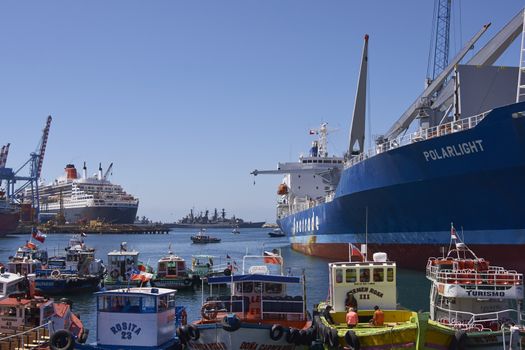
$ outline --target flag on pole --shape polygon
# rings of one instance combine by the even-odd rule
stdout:
[[[451,223],[451,239],[456,240],[457,238],[456,230],[455,229],[453,225],[453,223]]]
[[[153,274],[138,270],[139,269],[132,269],[130,277],[130,280],[135,281],[147,282],[153,278]]]
[[[42,243],[44,243],[45,239],[48,236],[39,230],[33,227],[32,232],[32,237],[38,241]]]

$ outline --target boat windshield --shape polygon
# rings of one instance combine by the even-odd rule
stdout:
[[[98,298],[98,312],[127,313],[154,313],[161,312],[175,308],[175,293],[171,293],[158,296],[144,295],[100,295]]]

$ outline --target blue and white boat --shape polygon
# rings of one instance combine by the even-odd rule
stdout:
[[[368,243],[368,253],[388,251],[391,258],[401,267],[420,269],[425,265],[426,257],[438,255],[443,247],[448,247],[450,233],[447,223],[452,221],[463,226],[463,237],[476,252],[509,268],[525,271],[525,261],[522,257],[525,246],[525,200],[525,102],[524,67],[498,67],[492,65],[523,30],[523,11],[519,12],[507,25],[467,60],[463,60],[482,34],[490,28],[484,25],[406,111],[374,145],[365,150],[366,81],[368,57],[368,35],[365,40],[355,105],[349,136],[349,146],[344,155],[330,156],[326,147],[329,130],[326,124],[310,133],[319,135],[308,156],[301,156],[298,162],[279,163],[276,170],[255,170],[253,174],[279,174],[284,176],[278,192],[277,223],[289,238],[292,248],[306,254],[344,261],[348,259],[348,242],[357,246]]]
[[[87,247],[81,236],[74,236],[70,239],[68,247],[65,248],[66,252],[66,256],[57,256],[49,258],[46,266],[35,272],[35,289],[42,294],[63,294],[98,291],[102,280],[105,274],[105,267],[101,260],[95,258],[95,249]]]
[[[304,276],[284,275],[282,256],[270,253],[265,256],[244,256],[242,274],[209,278],[210,294],[201,309],[201,319],[187,326],[180,327],[177,331],[183,344],[189,349],[293,349],[307,349],[314,338],[310,320],[306,310]],[[230,291],[226,295],[213,295],[213,287],[230,284]]]
[[[103,350],[116,349],[164,349],[168,350],[181,349],[180,342],[176,335],[176,328],[185,323],[185,308],[175,306],[175,291],[171,289],[157,288],[129,288],[97,292],[97,311],[96,342],[91,344],[76,344],[75,349]]]

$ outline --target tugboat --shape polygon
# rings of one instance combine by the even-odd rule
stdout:
[[[126,242],[122,242],[119,249],[108,253],[108,262],[107,269],[109,272],[104,280],[104,285],[106,289],[113,289],[124,288],[132,286],[138,287],[144,285],[147,280],[151,279],[153,271],[151,267],[144,264],[138,260],[140,252],[133,250],[128,251]]]
[[[102,350],[117,349],[181,349],[179,340],[176,336],[176,327],[186,324],[186,313],[184,307],[175,306],[175,291],[171,289],[155,288],[128,288],[116,290],[96,292],[97,300],[97,339],[96,343],[75,346],[75,349]]]
[[[320,302],[314,312],[314,320],[318,328],[318,339],[324,343],[325,349],[343,347],[353,349],[395,349],[416,349],[418,338],[418,314],[409,310],[397,310],[396,280],[396,262],[388,261],[386,253],[374,253],[372,261],[365,261],[366,254],[361,254],[357,248],[351,245],[350,249],[351,261],[329,263],[329,293],[327,302]],[[347,324],[347,313],[351,307],[356,314],[352,324]],[[376,310],[381,310],[382,319],[378,316],[374,317]],[[358,257],[357,261],[352,261],[352,257]]]
[[[161,258],[158,262],[157,272],[150,281],[151,286],[174,289],[183,289],[192,288],[196,283],[190,270],[188,270],[184,259],[178,256],[173,254],[171,250],[169,250],[168,255]]]
[[[523,275],[515,271],[492,265],[486,260],[477,256],[459,237],[452,225],[451,232],[451,243],[447,255],[440,258],[429,257],[426,268],[426,277],[431,281],[430,302],[430,318],[428,322],[426,341],[426,346],[435,348],[446,347],[457,349],[471,348],[482,349],[518,349],[520,341],[525,345],[525,330],[521,304],[524,296]]]
[[[205,229],[201,229],[198,234],[191,236],[191,239],[194,244],[199,244],[216,243],[220,243],[221,239],[216,237],[212,237],[212,236],[206,234],[206,230]]]
[[[313,330],[306,310],[304,276],[300,277],[283,274],[283,258],[278,254],[268,253],[261,256],[244,256],[242,274],[209,278],[210,296],[201,308],[201,319],[187,326],[180,327],[177,331],[182,343],[189,349],[306,349],[313,339]],[[230,284],[231,289],[229,294],[213,296],[213,286],[226,283]]]
[[[87,247],[80,236],[74,236],[70,239],[68,247],[65,248],[66,252],[66,256],[58,256],[49,258],[46,268],[36,271],[35,284],[36,290],[45,295],[63,294],[98,291],[102,280],[106,272],[105,267],[101,260],[95,258],[95,249]]]

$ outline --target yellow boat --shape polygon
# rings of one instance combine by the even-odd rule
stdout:
[[[418,313],[397,308],[396,275],[396,263],[388,261],[385,253],[374,253],[374,261],[346,262],[329,263],[329,293],[328,300],[317,305],[314,320],[316,324],[318,337],[326,349],[343,347],[354,350],[365,349],[401,349],[406,350],[419,348],[418,340],[420,331]],[[346,324],[346,317],[349,294],[354,301],[352,305],[357,308],[358,320],[357,325],[351,328]],[[384,317],[384,323],[380,326],[372,325],[375,305],[383,311]],[[332,309],[330,312],[325,309],[329,304]],[[332,317],[333,323],[328,319],[328,314]]]

